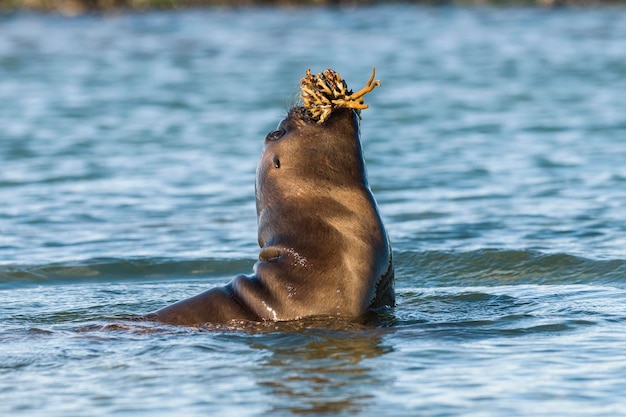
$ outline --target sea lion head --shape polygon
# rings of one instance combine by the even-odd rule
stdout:
[[[265,208],[283,202],[287,199],[305,195],[311,196],[311,192],[326,194],[336,188],[368,187],[359,135],[359,120],[355,111],[347,108],[336,109],[324,123],[318,123],[310,119],[307,111],[300,106],[290,110],[287,116],[274,131],[268,133],[265,139],[263,152],[258,165],[256,186],[257,198],[257,212],[259,217]]]

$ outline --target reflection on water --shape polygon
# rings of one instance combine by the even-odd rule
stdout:
[[[268,351],[269,355],[257,370],[256,375],[258,385],[267,389],[271,397],[269,414],[280,412],[290,412],[296,414],[332,414],[344,412],[354,413],[362,410],[373,403],[374,395],[367,387],[384,385],[385,376],[368,360],[377,358],[394,350],[383,343],[383,329],[369,329],[338,330],[308,329],[297,333],[273,334],[261,342],[255,343],[253,347]]]

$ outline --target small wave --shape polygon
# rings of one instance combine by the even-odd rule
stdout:
[[[69,282],[100,281],[171,279],[181,279],[232,276],[243,273],[250,273],[254,260],[248,259],[210,259],[186,260],[163,258],[120,259],[116,258],[98,258],[74,263],[57,263],[42,265],[0,265],[0,288],[9,288],[35,284],[42,285],[52,285]]]
[[[595,260],[563,253],[549,254],[527,250],[508,250],[482,249],[468,252],[442,251],[397,251],[394,256],[398,287],[489,286],[534,284],[547,285],[580,284],[600,284],[626,288],[626,260]],[[41,265],[0,265],[0,288],[9,288],[32,285],[53,285],[71,282],[76,282],[189,279],[217,277],[229,278],[242,273],[251,273],[255,259],[226,258],[182,259],[157,257],[153,258],[98,258],[77,262],[54,263]]]
[[[526,250],[519,251],[508,250],[483,249],[474,251],[464,252],[430,251],[424,252],[404,251],[395,254],[396,276],[400,284],[417,285],[425,287],[436,286],[487,286],[536,284],[547,285],[578,284],[601,284],[622,287],[626,286],[626,260],[595,260],[563,253],[549,254]]]

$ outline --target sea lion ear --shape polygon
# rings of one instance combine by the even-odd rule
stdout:
[[[280,139],[286,132],[284,128],[280,128],[278,129],[273,131],[267,134],[265,141],[276,141]]]

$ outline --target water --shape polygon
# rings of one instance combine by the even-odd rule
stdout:
[[[178,415],[358,415],[483,416],[626,415],[626,227],[623,219],[626,199],[626,8],[540,10],[520,8],[380,6],[355,9],[221,9],[74,18],[25,14],[0,16],[0,414],[9,416]],[[371,183],[392,241],[396,263],[398,305],[393,314],[357,322],[304,322],[229,329],[173,327],[136,322],[132,318],[225,282],[238,273],[249,272],[257,256],[254,175],[264,136],[276,126],[294,100],[304,70],[337,69],[355,89],[366,81],[373,64],[383,85],[366,97],[372,108],[363,111],[362,136]]]

